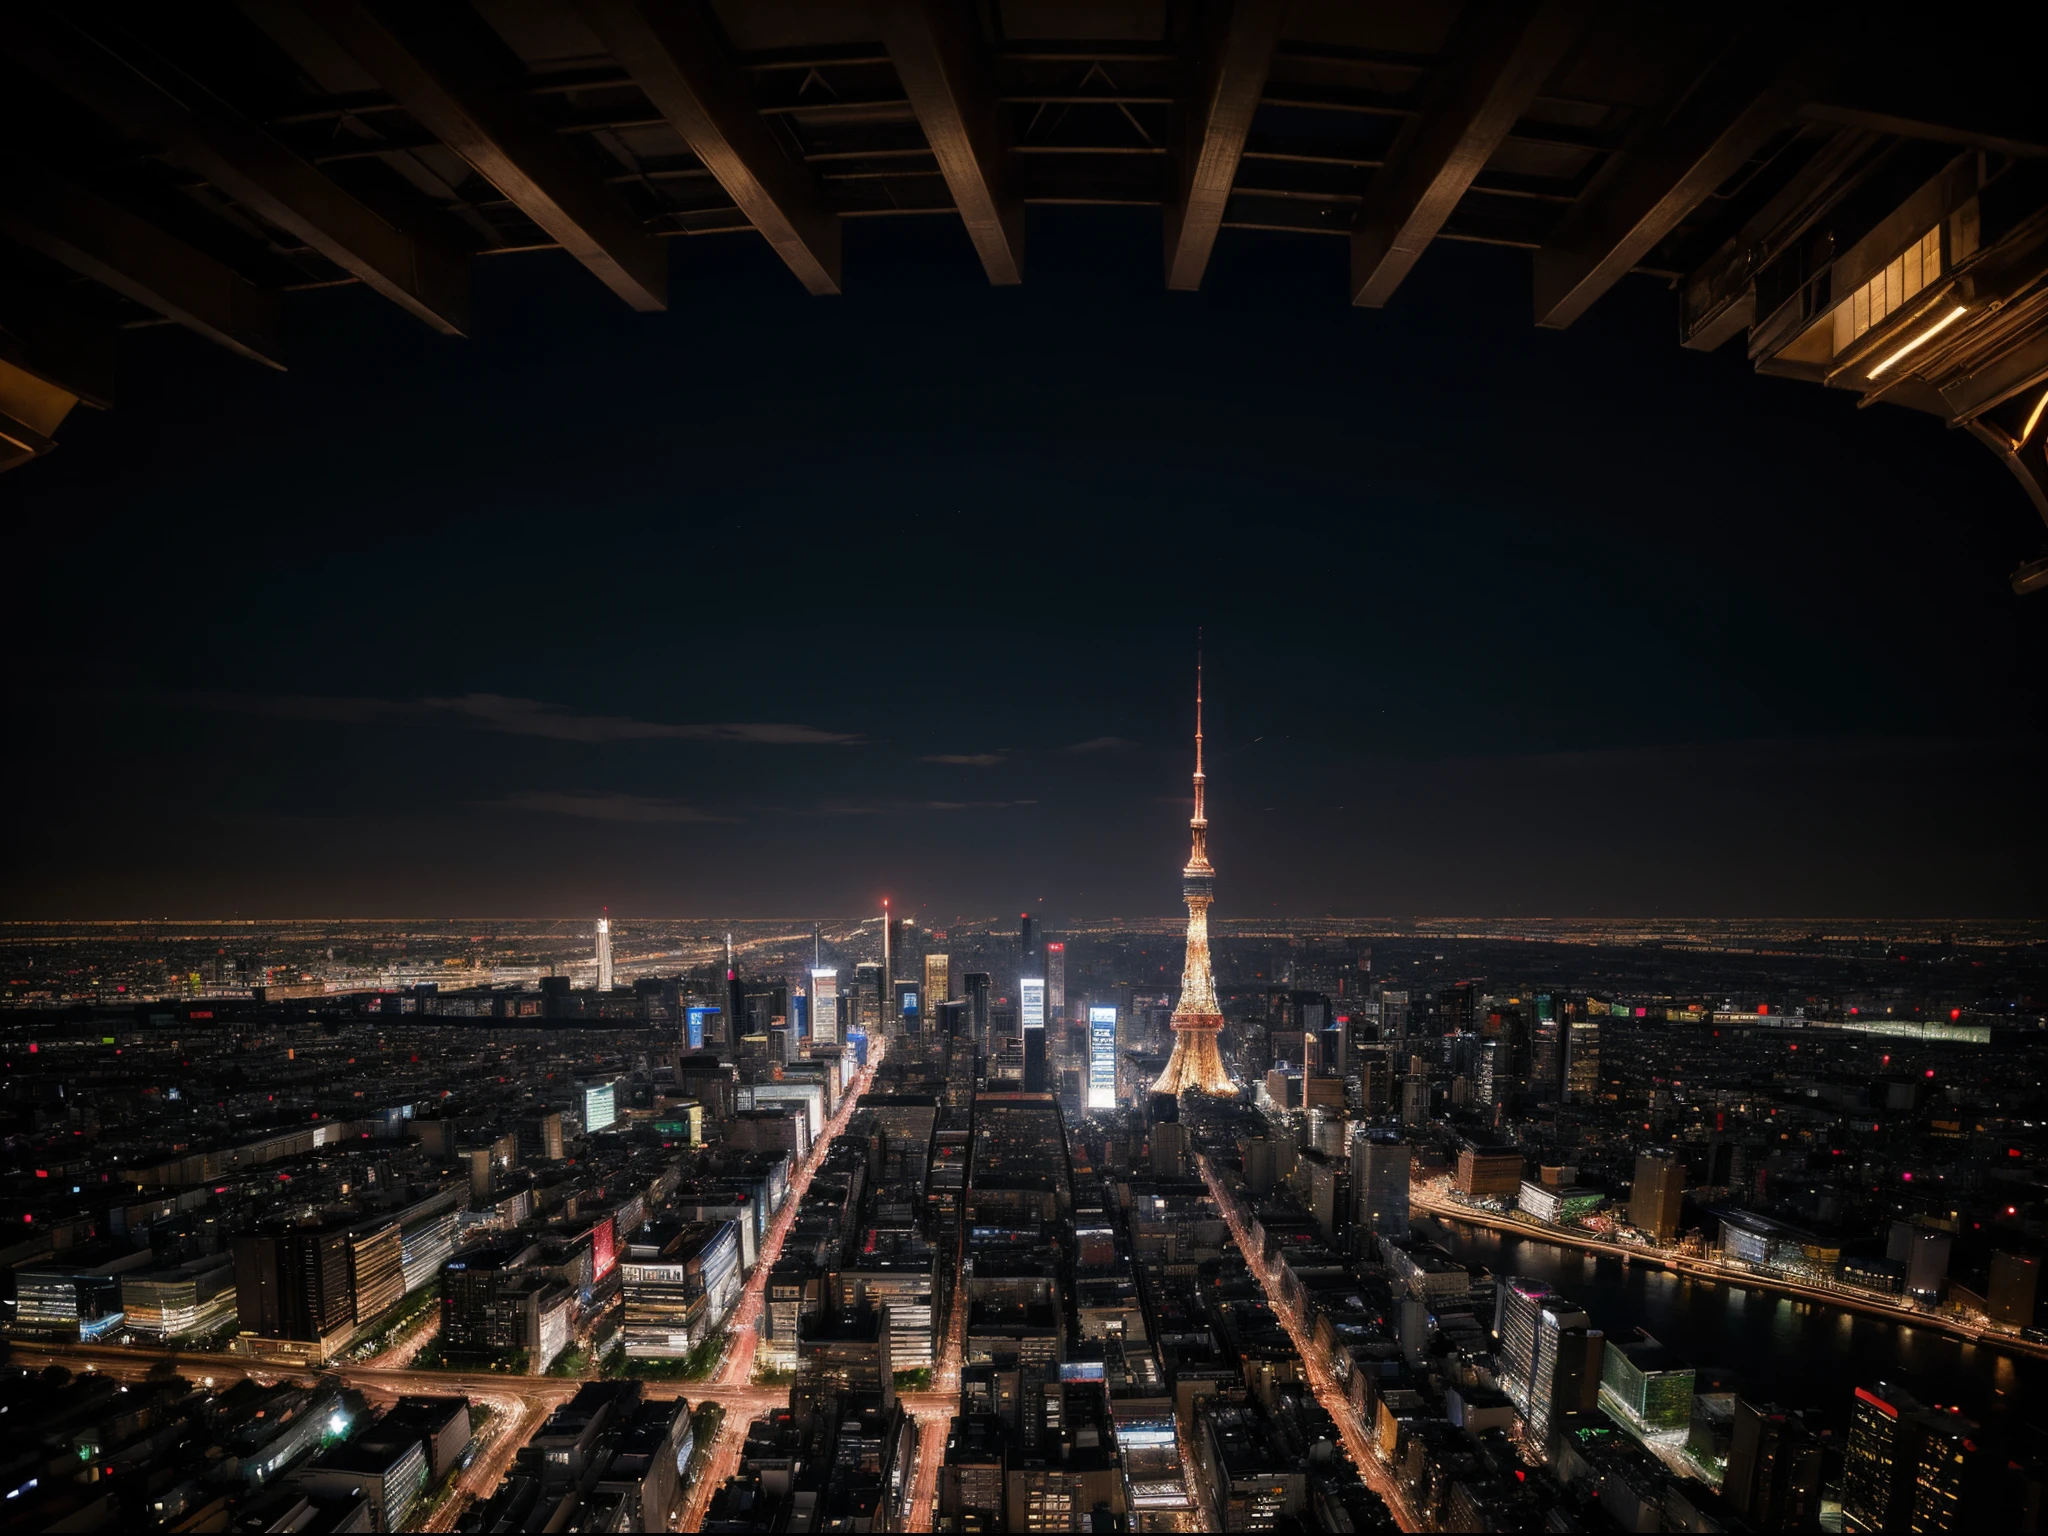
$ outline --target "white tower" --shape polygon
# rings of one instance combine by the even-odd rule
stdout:
[[[605,916],[601,916],[597,923],[596,934],[597,987],[601,993],[610,993],[614,984],[614,977],[610,926],[607,907]]]

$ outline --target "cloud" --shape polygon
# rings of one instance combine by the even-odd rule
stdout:
[[[465,695],[404,701],[371,698],[259,694],[198,694],[184,699],[194,707],[288,719],[351,723],[403,720],[457,722],[500,733],[586,743],[656,740],[720,741],[769,745],[840,745],[861,742],[862,737],[799,724],[775,722],[738,722],[683,724],[647,721],[622,716],[581,714],[549,702],[492,693],[470,693]]]
[[[1036,799],[959,801],[935,800],[866,802],[832,801],[824,802],[807,812],[796,813],[824,816],[867,816],[924,812],[953,812],[984,809],[1002,809],[1037,805]]]
[[[923,762],[952,765],[986,767],[997,765],[1005,761],[1005,755],[999,751],[973,754],[933,754],[922,756],[919,760]]]
[[[486,804],[489,808],[621,823],[710,823],[731,822],[734,818],[715,815],[676,800],[611,792],[560,792],[530,791],[516,793]]]
[[[1122,751],[1136,745],[1131,740],[1116,736],[1101,736],[1072,744],[1060,750],[1068,754],[1085,754]]]

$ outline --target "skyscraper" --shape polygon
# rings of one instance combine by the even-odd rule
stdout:
[[[1065,942],[1053,940],[1045,945],[1047,996],[1048,1016],[1055,1021],[1064,1021],[1066,1004],[1065,983]]]
[[[838,972],[836,968],[820,968],[811,970],[811,1039],[815,1045],[836,1045],[841,1037],[841,1013]]]
[[[1587,1012],[1582,998],[1571,1010],[1564,1032],[1565,1061],[1563,1066],[1565,1098],[1573,1104],[1589,1103],[1596,1097],[1599,1085],[1599,1020]]]
[[[935,1012],[940,1004],[952,999],[953,995],[951,982],[950,957],[944,953],[927,953],[924,958],[924,996],[926,1007]]]
[[[726,968],[727,1002],[723,1021],[726,1038],[724,1043],[735,1046],[746,1027],[747,1012],[744,983],[738,977],[732,936],[729,931],[726,936]]]
[[[1668,1243],[1677,1235],[1684,1184],[1684,1163],[1666,1151],[1654,1150],[1638,1154],[1629,1208],[1630,1222],[1658,1243]]]
[[[1393,1133],[1360,1131],[1352,1141],[1351,1164],[1354,1226],[1366,1242],[1378,1237],[1405,1239],[1409,1234],[1409,1206],[1411,1149],[1408,1143]]]
[[[1909,1393],[1887,1382],[1873,1388],[1856,1387],[1841,1480],[1843,1529],[1853,1532],[1889,1532],[1926,1529],[1911,1522],[1924,1434],[1921,1404]]]
[[[610,926],[607,909],[606,914],[598,919],[596,931],[597,991],[608,994],[614,987],[614,976]]]
[[[963,976],[962,996],[970,1005],[970,1022],[972,1035],[977,1047],[985,1051],[989,1049],[991,997],[991,975],[986,972],[970,972]]]
[[[1722,1487],[1723,1496],[1760,1531],[1812,1529],[1819,1514],[1826,1445],[1801,1416],[1772,1402],[1759,1406],[1739,1397],[1734,1410],[1731,1446]]]
[[[1114,1109],[1117,1102],[1117,1011],[1114,1007],[1094,1006],[1089,1009],[1089,1049],[1086,1103],[1089,1110]]]
[[[1551,1100],[1560,1096],[1563,1085],[1564,1044],[1563,1035],[1564,1025],[1556,997],[1542,993],[1533,999],[1530,1052],[1529,1085],[1531,1091],[1538,1099]]]
[[[1041,977],[1045,975],[1041,936],[1037,919],[1029,911],[1020,914],[1017,956],[1017,975],[1020,980],[1026,976]]]
[[[1024,1072],[1024,1091],[1031,1093],[1048,1093],[1048,1065],[1045,1014],[1045,981],[1042,977],[1028,976],[1019,980]]]
[[[1191,1089],[1218,1096],[1230,1096],[1236,1091],[1220,1057],[1217,1040],[1224,1023],[1215,994],[1209,954],[1208,911],[1213,902],[1214,872],[1206,853],[1205,776],[1202,765],[1201,672],[1198,662],[1197,707],[1191,856],[1183,871],[1183,890],[1189,917],[1181,995],[1170,1022],[1176,1039],[1167,1067],[1153,1086],[1153,1092],[1177,1094]]]

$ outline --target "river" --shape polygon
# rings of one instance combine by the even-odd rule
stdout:
[[[1991,1424],[2010,1412],[2034,1417],[2048,1397],[2048,1363],[2012,1355],[1943,1334],[1734,1285],[1717,1284],[1471,1225],[1417,1217],[1417,1234],[1434,1237],[1466,1264],[1485,1266],[1499,1276],[1522,1275],[1544,1281],[1577,1304],[1611,1340],[1627,1340],[1642,1328],[1669,1347],[1679,1360],[1733,1374],[1744,1395],[1797,1408],[1821,1408],[1828,1423],[1845,1427],[1855,1387],[1881,1380],[1898,1381],[1926,1403],[1958,1407],[1968,1416]]]

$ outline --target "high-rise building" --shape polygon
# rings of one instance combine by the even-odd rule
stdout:
[[[1819,1517],[1826,1444],[1824,1436],[1809,1427],[1802,1416],[1776,1404],[1757,1405],[1739,1397],[1735,1403],[1730,1449],[1722,1486],[1723,1497],[1759,1531],[1811,1530]]]
[[[913,918],[896,919],[890,946],[890,983],[918,979],[922,971],[924,950],[923,935]]]
[[[616,1123],[616,1081],[611,1079],[579,1085],[584,1132],[588,1134],[608,1129]]]
[[[703,1006],[690,1006],[686,1009],[685,1022],[685,1044],[690,1051],[701,1051],[709,1045],[716,1046],[720,1031],[718,1021],[722,1010],[715,1007]]]
[[[736,1047],[740,1035],[745,1030],[748,1014],[744,984],[738,977],[732,935],[726,934],[726,962],[725,971],[727,999],[723,1023],[728,1038],[721,1043]]]
[[[924,986],[923,995],[927,1009],[936,1012],[938,1005],[952,999],[950,956],[944,953],[926,953],[923,966]]]
[[[889,1023],[891,1028],[906,1033],[921,1033],[923,1026],[922,985],[919,981],[898,979],[893,985]]]
[[[1591,1103],[1599,1093],[1599,1019],[1587,1013],[1582,999],[1570,1012],[1563,1032],[1564,1056],[1563,1067],[1565,1098],[1573,1104]]]
[[[1654,1149],[1638,1154],[1629,1208],[1629,1221],[1658,1244],[1670,1243],[1677,1235],[1684,1187],[1684,1162],[1666,1150]]]
[[[1538,1316],[1535,1352],[1524,1419],[1530,1441],[1539,1446],[1547,1445],[1553,1423],[1564,1413],[1590,1411],[1596,1407],[1604,1365],[1605,1339],[1601,1331],[1592,1328],[1586,1313],[1553,1296],[1542,1307]]]
[[[1026,975],[1041,977],[1045,974],[1042,947],[1042,940],[1037,919],[1030,912],[1020,913],[1016,974],[1020,979]]]
[[[1502,1388],[1520,1412],[1527,1416],[1542,1312],[1556,1298],[1544,1282],[1526,1277],[1508,1276],[1497,1290],[1494,1328]]]
[[[1409,1203],[1412,1150],[1407,1142],[1391,1132],[1359,1131],[1353,1139],[1351,1150],[1352,1223],[1365,1243],[1375,1238],[1406,1239],[1409,1235]]]
[[[564,1154],[561,1112],[542,1108],[534,1108],[522,1112],[515,1124],[517,1154],[523,1164],[562,1160]]]
[[[355,1311],[350,1277],[352,1244],[345,1225],[325,1229],[297,1228],[281,1233],[238,1238],[235,1245],[237,1303],[243,1331],[261,1336],[311,1342],[331,1340],[354,1329]]]
[[[1565,1047],[1563,1036],[1564,1026],[1557,998],[1547,994],[1540,994],[1533,998],[1528,1082],[1531,1093],[1540,1100],[1554,1100],[1562,1094]]]
[[[1022,1039],[1024,1054],[1024,1091],[1032,1093],[1049,1092],[1046,1029],[1046,984],[1041,976],[1020,977],[1019,987]]]
[[[1086,1104],[1090,1111],[1112,1109],[1117,1105],[1117,1009],[1112,1006],[1092,1006],[1089,1010],[1089,1047]]]
[[[1391,1042],[1398,1046],[1407,1041],[1410,1018],[1410,993],[1404,989],[1383,989],[1380,994],[1380,1039],[1384,1042]]]
[[[377,1219],[349,1233],[350,1288],[353,1319],[359,1324],[368,1323],[399,1304],[406,1296],[399,1223],[387,1218]]]
[[[1842,1518],[1844,1531],[1876,1533],[1924,1530],[1912,1520],[1924,1434],[1921,1404],[1909,1393],[1887,1382],[1872,1388],[1856,1387],[1841,1479]]]
[[[1988,1314],[1994,1323],[2023,1328],[2033,1325],[2041,1261],[2034,1257],[1995,1251],[1991,1259],[1987,1300]]]
[[[600,993],[608,993],[614,988],[614,979],[610,924],[608,914],[598,919],[596,933],[597,989]]]
[[[991,1024],[991,975],[986,972],[970,972],[963,976],[962,998],[970,1004],[969,1023],[973,1038],[978,1048],[984,1051],[989,1050],[989,1036]]]
[[[868,961],[858,963],[854,969],[852,1019],[854,1026],[872,1037],[880,1033],[882,1021],[883,995],[886,988],[884,965]]]
[[[1045,974],[1047,989],[1047,1006],[1049,1017],[1056,1021],[1064,1021],[1066,1004],[1065,974],[1066,964],[1066,944],[1062,941],[1052,941],[1045,944]]]
[[[1231,1096],[1236,1090],[1219,1054],[1218,1039],[1224,1023],[1214,991],[1208,940],[1208,914],[1214,896],[1214,872],[1206,852],[1205,778],[1203,759],[1201,670],[1198,662],[1197,710],[1195,736],[1196,762],[1193,776],[1194,806],[1191,819],[1192,851],[1183,873],[1183,892],[1189,915],[1181,993],[1170,1023],[1176,1040],[1167,1066],[1153,1086],[1153,1091],[1177,1094],[1190,1089],[1217,1096]]]
[[[839,977],[836,969],[820,968],[811,970],[811,1038],[814,1045],[836,1045],[840,1038],[840,1018]]]

